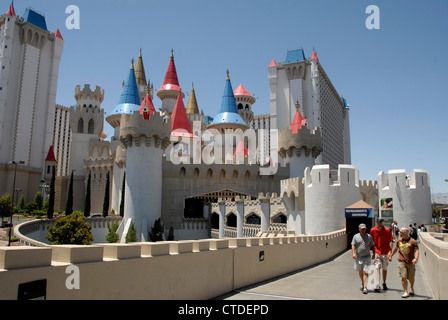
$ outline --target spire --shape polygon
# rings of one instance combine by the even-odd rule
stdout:
[[[181,91],[179,85],[177,73],[174,61],[173,50],[171,52],[170,60],[166,73],[162,87],[158,90],[172,90]]]
[[[227,70],[227,74],[225,86],[223,95],[220,109],[220,113],[228,112],[237,113],[239,113],[238,112],[233,91],[229,75],[229,70]]]
[[[58,39],[64,40],[61,34],[59,29],[57,29],[55,33],[55,37],[60,38]]]
[[[318,58],[316,53],[313,47],[313,52],[311,57],[310,60],[314,60],[318,61]]]
[[[232,126],[248,128],[246,124],[241,117],[238,112],[234,94],[231,83],[229,75],[229,71],[227,69],[227,74],[224,91],[220,108],[218,115],[216,116],[211,124],[212,127],[217,126],[222,127],[227,126],[227,124],[231,124]]]
[[[136,80],[138,85],[147,85],[145,71],[143,63],[141,48],[139,54],[137,61],[135,65],[135,72]]]
[[[176,136],[193,137],[193,132],[189,121],[187,115],[185,107],[181,95],[178,96],[176,103],[171,119],[171,136]]]
[[[128,76],[123,88],[121,94],[119,101],[119,104],[127,103],[132,104],[140,105],[140,100],[138,92],[137,84],[135,74],[133,62],[134,62],[132,59],[132,63],[128,73]]]
[[[189,99],[187,104],[186,111],[187,114],[199,114],[199,111],[197,101],[193,84],[192,83],[192,87]]]
[[[56,158],[54,152],[54,148],[52,144],[50,147],[46,158],[45,161],[52,162],[56,162]]]
[[[277,65],[274,59],[273,58],[268,66],[269,67],[273,67]]]
[[[16,16],[15,10],[14,7],[13,0],[7,12],[6,11],[6,15],[12,16]]]

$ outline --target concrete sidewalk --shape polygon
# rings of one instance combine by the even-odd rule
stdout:
[[[354,263],[350,249],[328,261],[312,267],[245,288],[240,289],[223,296],[217,297],[218,300],[297,300],[405,300],[409,301],[416,300],[433,300],[434,297],[426,278],[424,271],[420,262],[417,263],[416,278],[414,287],[415,295],[405,299],[401,297],[403,291],[401,283],[401,279],[398,275],[397,254],[393,257],[393,261],[389,263],[387,279],[387,285],[389,290],[376,293],[373,290],[373,284],[370,277],[368,288],[371,289],[368,294],[363,294],[360,290],[361,282],[357,273],[354,269]]]

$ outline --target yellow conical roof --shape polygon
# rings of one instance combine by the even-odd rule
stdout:
[[[199,111],[196,97],[194,89],[194,88],[193,84],[192,87],[189,99],[187,104],[186,111],[187,114],[199,114]]]
[[[138,85],[147,85],[145,72],[143,62],[141,51],[141,49],[137,60],[137,61],[135,65],[135,70],[134,68],[136,80]]]

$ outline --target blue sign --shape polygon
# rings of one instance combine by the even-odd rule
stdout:
[[[345,217],[348,218],[373,218],[373,209],[371,208],[346,208],[345,211]]]

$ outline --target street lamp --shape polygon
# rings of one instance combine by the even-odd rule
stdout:
[[[15,161],[13,161],[9,162],[15,165],[14,173],[13,186],[12,198],[11,203],[11,207],[10,224],[9,233],[8,246],[10,246],[11,240],[12,227],[13,223],[12,223],[14,204],[14,200],[15,188],[16,176],[17,166],[18,164],[22,164],[26,163],[23,161],[19,161],[18,163]]]

